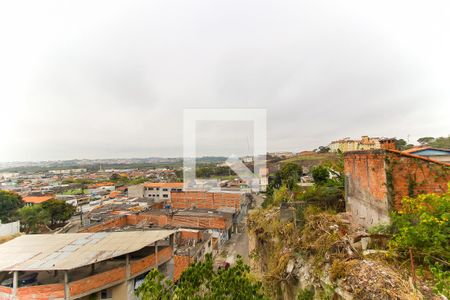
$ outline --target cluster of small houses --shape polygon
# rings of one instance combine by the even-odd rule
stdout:
[[[201,259],[208,253],[216,255],[227,240],[239,230],[239,224],[252,202],[252,195],[248,191],[234,188],[225,188],[219,191],[209,190],[183,190],[183,183],[173,182],[138,184],[119,189],[107,181],[89,187],[96,192],[104,192],[102,198],[96,201],[84,202],[84,196],[75,196],[71,199],[64,199],[78,207],[80,221],[66,227],[70,233],[22,235],[0,246],[0,299],[135,299],[134,293],[147,273],[153,268],[157,268],[169,278],[177,280],[185,269],[194,262]],[[61,196],[23,196],[26,205],[35,205]]]
[[[186,189],[181,182],[150,182],[118,188],[111,182],[100,182],[88,187],[90,195],[99,195],[97,200],[91,201],[83,195],[29,196],[22,198],[28,206],[55,198],[65,200],[78,207],[79,221],[66,228],[71,233],[22,235],[0,246],[0,300],[13,299],[135,299],[135,291],[152,268],[156,268],[173,280],[178,280],[182,272],[192,263],[203,258],[208,253],[217,254],[232,235],[240,230],[240,223],[253,203],[253,197],[251,191],[242,188],[243,183],[238,180],[226,183],[222,189]],[[344,160],[346,207],[356,223],[368,227],[389,221],[390,212],[401,207],[402,197],[424,193],[441,193],[447,191],[447,184],[450,180],[450,149],[418,148],[403,152],[392,149],[391,140],[382,140],[379,149],[366,149],[354,151],[344,151]],[[363,138],[365,144],[374,142]]]

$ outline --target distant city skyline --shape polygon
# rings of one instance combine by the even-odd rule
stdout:
[[[286,3],[275,1],[173,1],[169,2],[113,1],[66,2],[50,1],[4,2],[0,3],[0,33],[2,37],[0,52],[0,86],[1,127],[0,161],[34,161],[79,159],[149,157],[182,157],[182,115],[185,108],[267,108],[268,151],[294,151],[309,150],[347,136],[357,138],[363,135],[408,138],[413,142],[423,136],[448,136],[450,129],[450,34],[449,2],[441,0],[424,5],[422,1],[301,1]],[[198,129],[199,156],[211,155],[220,156],[250,154],[247,140],[253,135],[247,124],[217,124]]]

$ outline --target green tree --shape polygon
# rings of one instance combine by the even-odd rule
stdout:
[[[156,269],[152,269],[146,276],[144,282],[137,288],[136,294],[140,299],[147,300],[167,300],[171,299],[172,295],[172,282],[164,278],[166,277]]]
[[[288,164],[284,164],[279,172],[279,175],[281,180],[281,184],[283,184],[287,186],[289,190],[293,190],[297,187],[296,186],[299,181],[302,174],[302,170],[300,166],[294,163],[286,163]]]
[[[40,227],[47,224],[50,219],[48,212],[44,210],[41,204],[35,204],[37,205],[23,207],[18,210],[18,214],[20,222],[24,226],[27,233],[37,233]]]
[[[14,220],[16,211],[24,205],[21,196],[13,192],[8,191],[0,190],[0,218],[1,222],[9,222]]]
[[[280,205],[281,202],[286,202],[290,201],[292,196],[292,192],[288,189],[286,185],[284,185],[279,188],[274,190],[272,205]]]
[[[434,137],[422,137],[420,138],[416,141],[422,145],[426,145],[436,140],[435,139]]]
[[[429,143],[430,146],[433,147],[439,148],[450,149],[450,136],[446,137],[441,137],[437,138],[432,142]]]
[[[330,148],[326,146],[319,146],[317,150],[318,153],[328,153],[330,152]]]
[[[409,144],[403,139],[395,139],[395,145],[397,150],[402,151],[412,148],[415,145]]]
[[[142,300],[164,299],[162,300],[177,299],[233,299],[237,300],[256,299],[266,299],[262,291],[262,287],[261,283],[252,280],[250,274],[250,268],[244,264],[241,258],[238,258],[236,264],[225,270],[224,269],[214,270],[212,258],[209,253],[203,262],[197,262],[184,271],[179,281],[175,283],[165,280],[163,275],[156,270],[149,272],[141,286],[137,289],[136,293]]]
[[[312,176],[314,180],[315,183],[319,185],[327,183],[330,177],[330,172],[328,168],[322,165],[321,165],[314,167],[312,171]]]
[[[52,200],[47,201],[42,204],[42,208],[47,212],[50,218],[51,227],[52,226],[54,226],[59,223],[62,223],[68,220],[75,212],[76,208],[62,200],[50,199]]]

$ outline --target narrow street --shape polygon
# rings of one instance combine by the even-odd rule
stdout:
[[[230,240],[225,243],[222,250],[216,258],[216,262],[226,261],[231,264],[235,262],[238,255],[242,257],[244,262],[248,265],[250,263],[249,254],[249,242],[247,226],[247,215],[239,225],[239,233],[233,234]],[[253,196],[255,199],[255,208],[259,208],[264,200],[263,196],[254,194]]]

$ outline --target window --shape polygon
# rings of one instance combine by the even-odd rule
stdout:
[[[112,299],[112,289],[110,288],[106,289],[105,289],[100,292],[100,299]]]
[[[163,191],[168,191],[168,189],[167,188],[163,188]]]
[[[168,195],[167,194],[163,194],[163,198],[168,198]]]

